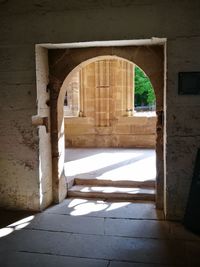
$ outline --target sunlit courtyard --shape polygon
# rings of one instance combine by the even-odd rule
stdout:
[[[155,181],[156,175],[156,155],[154,149],[134,149],[130,148],[126,149],[120,148],[67,148],[65,158],[65,175],[68,181],[75,178],[119,181],[123,180],[126,181]]]

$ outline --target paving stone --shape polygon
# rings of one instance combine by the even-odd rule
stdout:
[[[62,203],[48,209],[44,212],[26,217],[25,215],[16,218],[16,222],[10,221],[11,214],[8,217],[8,223],[4,222],[3,226],[8,226],[0,230],[1,235],[5,229],[8,235],[0,238],[0,266],[4,267],[33,266],[51,267],[55,266],[86,267],[105,267],[131,267],[173,267],[177,266],[186,267],[200,267],[200,262],[199,258],[200,250],[200,246],[199,237],[186,230],[181,224],[162,220],[158,220],[154,204],[150,203],[110,202],[82,199],[68,199]]]
[[[8,226],[8,225],[20,220],[21,220],[29,216],[35,215],[36,213],[28,211],[24,211],[2,210],[0,208],[0,218],[1,218],[0,222],[0,226],[1,228],[4,227]]]
[[[156,156],[155,149],[135,148],[109,148],[103,147],[105,148],[67,148],[65,151],[65,175],[68,180],[75,178],[88,179],[95,179],[99,181],[110,179],[115,182],[120,180],[137,181],[147,181],[151,180],[155,181],[156,175]],[[142,167],[146,165],[146,168]],[[72,122],[68,122],[69,124]]]
[[[0,266],[5,267],[27,267],[25,266],[32,267],[68,267],[66,266],[73,267],[107,267],[108,263],[108,261],[104,260],[88,259],[84,258],[78,258],[61,256],[49,255],[45,254],[29,253],[19,252],[15,252],[10,255],[0,255]]]
[[[46,210],[45,212],[49,213],[62,214],[68,214],[74,216],[79,216],[84,215],[96,217],[115,218],[150,219],[164,219],[163,211],[156,210],[154,203],[140,202],[134,202],[133,206],[131,202],[108,202],[99,200],[83,199],[76,199],[70,198],[65,200],[62,204],[57,205]]]
[[[22,230],[10,235],[5,238],[0,240],[0,252],[8,253],[10,251],[21,251],[42,253],[58,255],[63,255],[77,257],[84,257],[98,259],[124,261],[130,261],[143,263],[172,264],[183,264],[185,261],[184,254],[185,256],[184,244],[180,241],[164,240],[129,238],[115,237],[107,236],[89,235],[73,234],[54,232],[31,230]]]
[[[149,220],[141,220],[119,219],[112,219],[106,218],[105,221],[105,234],[109,235],[120,236],[133,237],[152,238],[156,238],[163,239],[170,238],[169,226],[167,222],[163,221]]]
[[[191,267],[199,267],[200,265],[200,242],[193,242],[189,241],[185,243],[186,247],[187,261],[188,266]]]
[[[28,228],[35,229],[39,229],[55,231],[61,231],[71,233],[95,234],[104,234],[104,218],[86,217],[81,216],[77,217],[73,216],[56,214],[43,213],[37,216],[36,216],[34,220],[26,227]]]
[[[186,240],[190,241],[188,240],[200,241],[200,236],[196,235],[190,231],[185,228],[184,225],[183,225],[179,223],[169,222],[170,230],[171,233],[174,239],[179,239]]]
[[[148,264],[143,263],[139,263],[127,262],[120,262],[112,261],[109,266],[110,267],[175,267],[175,265],[166,265],[164,264],[165,265],[146,263]],[[183,267],[187,267],[184,265],[179,265],[179,266]]]

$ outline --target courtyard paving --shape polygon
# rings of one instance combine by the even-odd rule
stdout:
[[[155,180],[156,176],[156,154],[154,149],[116,148],[67,148],[65,155],[65,173],[68,182],[75,178],[90,179],[105,180],[120,181],[118,180],[137,181],[150,181]]]

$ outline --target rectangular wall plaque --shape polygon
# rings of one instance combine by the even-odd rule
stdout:
[[[179,72],[178,81],[178,93],[181,95],[200,95],[200,72]]]

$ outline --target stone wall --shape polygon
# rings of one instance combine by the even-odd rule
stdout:
[[[135,116],[134,109],[134,70],[135,66],[133,63],[121,60],[112,59],[106,60],[98,60],[85,66],[77,73],[73,75],[67,87],[67,94],[69,101],[72,105],[71,110],[75,107],[79,112],[75,117],[70,113],[66,114],[66,107],[63,108],[66,115],[65,119],[65,143],[66,147],[151,147],[155,147],[156,123],[156,116]],[[77,100],[72,104],[73,99]],[[78,100],[80,98],[80,105]],[[74,85],[74,79],[76,82]],[[78,77],[80,81],[78,82]]]
[[[95,119],[86,117],[84,118],[79,117],[73,118],[65,118],[65,143],[66,147],[136,147],[155,148],[156,116],[152,116],[148,117],[122,117],[113,122],[112,126],[106,127],[95,127]]]
[[[182,220],[186,204],[193,171],[195,156],[200,143],[200,96],[178,96],[178,71],[200,71],[200,55],[199,51],[200,35],[200,21],[199,16],[200,4],[199,0],[185,1],[154,0],[148,1],[144,0],[128,1],[121,0],[113,1],[94,1],[88,0],[58,1],[41,0],[31,1],[20,0],[22,1],[0,1],[0,15],[1,19],[0,30],[0,104],[1,111],[0,146],[0,202],[3,207],[39,210],[40,205],[39,196],[39,187],[40,183],[39,176],[38,132],[31,124],[31,116],[37,114],[35,67],[35,43],[65,43],[86,41],[107,40],[144,39],[154,37],[167,38],[167,57],[166,124],[167,134],[165,138],[166,148],[166,169],[166,205],[165,209],[168,218]]]
[[[64,104],[64,116],[79,116],[80,108],[80,95],[79,93],[80,89],[80,85],[79,72],[76,72],[72,77],[70,82],[68,84],[66,90],[66,94]]]

